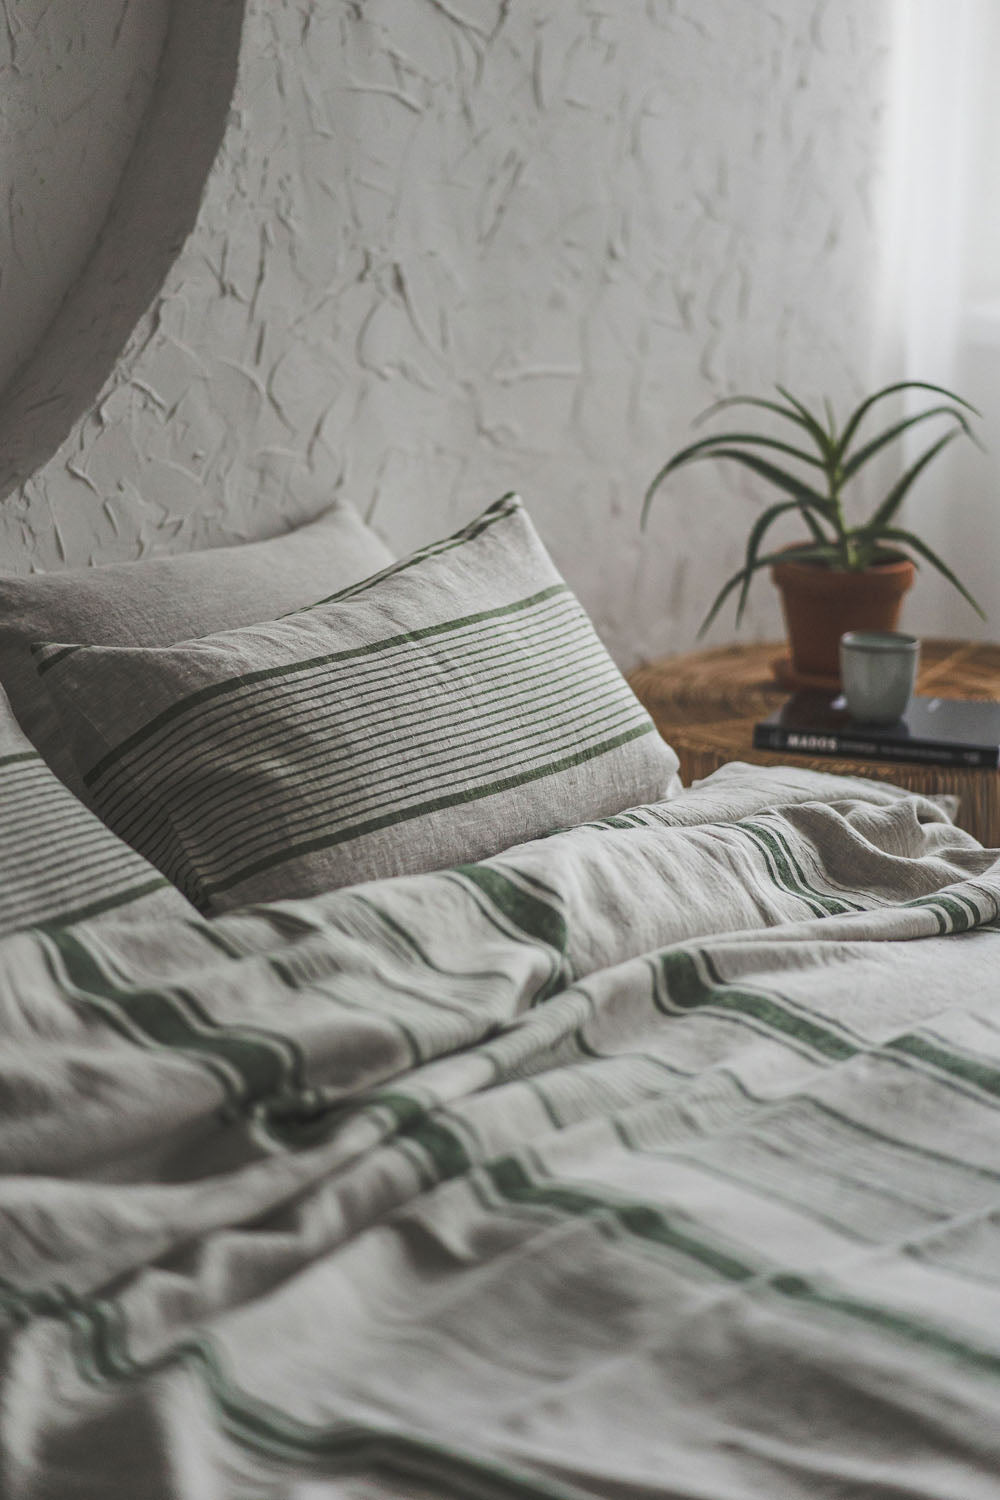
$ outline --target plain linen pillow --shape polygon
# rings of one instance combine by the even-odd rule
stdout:
[[[22,577],[0,576],[0,681],[25,732],[63,781],[81,794],[78,773],[47,694],[41,689],[29,648],[34,641],[58,639],[97,645],[158,646],[270,619],[366,577],[392,561],[392,555],[350,505],[339,501],[317,520],[287,534],[263,541],[161,558]]]
[[[673,794],[678,763],[602,646],[580,605],[551,562],[517,496],[506,496],[466,528],[339,595],[273,622],[160,649],[107,648],[54,644],[36,647],[40,675],[54,697],[95,805],[109,824],[160,868],[202,909],[215,911],[252,901],[308,895],[346,884],[480,859],[531,837]]]
[[[58,781],[22,733],[0,689],[0,937],[25,927],[46,923],[68,924],[113,913],[119,916],[125,906],[147,916],[194,915],[188,903],[160,873],[124,843]]]

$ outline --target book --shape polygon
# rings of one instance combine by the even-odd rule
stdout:
[[[891,725],[875,725],[853,720],[843,699],[815,693],[799,693],[754,727],[753,746],[759,749],[882,761],[901,761],[969,767],[1000,767],[1000,702],[914,697],[902,719]]]

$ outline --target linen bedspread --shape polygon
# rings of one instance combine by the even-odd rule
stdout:
[[[577,1496],[975,1500],[1000,1493],[1000,866],[934,804],[873,783],[735,765],[672,801],[538,840],[478,864],[200,919],[35,929],[0,943],[0,1439],[3,1493],[18,1500]]]

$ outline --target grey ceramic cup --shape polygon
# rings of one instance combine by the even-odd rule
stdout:
[[[840,647],[841,678],[844,696],[851,716],[860,721],[876,724],[893,724],[903,716],[913,692],[919,659],[920,643],[916,637],[899,632],[851,631],[841,636]]]

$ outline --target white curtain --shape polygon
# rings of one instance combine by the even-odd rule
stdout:
[[[922,634],[1000,638],[1000,168],[1000,106],[994,97],[1000,72],[1000,4],[995,0],[894,0],[888,133],[887,205],[880,365],[887,378],[925,380],[956,390],[984,411],[980,430],[992,453],[986,458],[962,438],[916,481],[904,521],[948,562],[988,612],[983,624],[955,590],[924,564],[905,621]],[[912,461],[936,432],[929,423],[910,434],[903,461]],[[907,409],[920,410],[920,392],[913,392]]]

